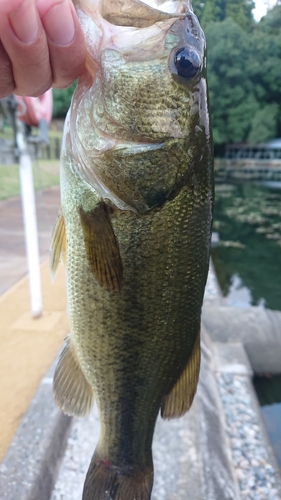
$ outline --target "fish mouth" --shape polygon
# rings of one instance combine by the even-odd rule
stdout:
[[[99,0],[99,9],[100,13],[105,20],[114,25],[122,26],[143,27],[148,27],[158,22],[173,18],[181,17],[191,10],[191,5],[190,0]]]
[[[170,14],[174,14],[178,15],[180,13],[184,13],[183,8],[184,6],[188,7],[189,11],[191,6],[189,1],[177,0],[141,0],[141,2],[156,10]]]

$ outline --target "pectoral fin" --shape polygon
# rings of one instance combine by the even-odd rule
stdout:
[[[56,275],[57,270],[61,257],[65,264],[66,250],[66,235],[64,218],[61,212],[60,212],[54,228],[51,242],[50,255],[50,265],[52,277],[54,279]]]
[[[191,356],[185,369],[168,395],[163,398],[161,409],[161,415],[163,419],[168,419],[177,418],[185,414],[189,409],[193,401],[197,386],[199,376],[200,364],[200,335],[198,335],[193,348]]]
[[[57,405],[68,415],[83,416],[87,415],[90,411],[94,401],[94,396],[92,388],[86,379],[78,361],[75,350],[69,338],[66,339],[67,343],[61,354],[54,376],[54,394]]]
[[[110,291],[118,291],[121,289],[123,276],[123,269],[118,242],[114,233],[110,219],[106,203],[101,203],[96,209],[91,212],[86,212],[80,207],[80,218],[83,230],[85,244],[88,260],[93,274],[101,286]]]

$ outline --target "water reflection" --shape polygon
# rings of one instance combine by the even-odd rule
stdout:
[[[281,375],[270,377],[260,377],[256,376],[253,381],[261,406],[262,413],[266,426],[278,463],[281,469],[281,438],[280,434],[281,424]]]
[[[231,284],[229,288],[227,299],[227,304],[231,306],[240,307],[246,307],[252,305],[252,296],[250,290],[245,286],[243,286],[243,282],[238,274],[234,274],[231,278]]]
[[[243,285],[243,281],[238,274],[234,274],[231,278],[231,284],[228,290],[228,294],[226,300],[227,305],[237,307],[247,307],[251,306],[253,302],[253,298],[251,292],[247,287]],[[264,308],[266,302],[264,298],[261,298],[256,305],[259,307]]]
[[[281,189],[281,182],[279,181],[264,181],[260,183],[257,184],[263,185],[270,188],[277,189]]]
[[[242,184],[221,184],[216,187],[216,196],[214,230],[218,232],[220,237],[220,244],[211,251],[216,271],[223,293],[229,304],[244,307],[252,305],[281,310],[281,282],[278,278],[281,272],[281,183],[274,182],[263,184],[254,183]]]
[[[280,437],[281,421],[281,404],[275,404],[264,406],[262,408],[262,412],[263,416],[269,436],[273,446],[276,458],[280,468],[281,468],[281,441]]]

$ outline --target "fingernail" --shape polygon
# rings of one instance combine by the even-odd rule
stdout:
[[[33,3],[28,1],[24,1],[18,8],[9,15],[10,24],[15,34],[21,41],[25,43],[29,43],[33,42],[36,38],[38,34],[39,26],[38,20],[38,16],[37,12]]]
[[[75,33],[75,27],[73,17],[71,10],[70,4],[65,1],[63,1],[56,5],[49,10],[45,15],[42,20],[45,29],[48,36],[51,40],[57,44],[62,45],[67,45],[73,40]]]

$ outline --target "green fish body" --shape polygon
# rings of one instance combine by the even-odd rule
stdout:
[[[54,378],[54,390],[57,403],[66,413],[81,416],[86,415],[96,400],[101,423],[101,435],[85,480],[83,500],[149,500],[153,481],[152,442],[155,422],[160,409],[163,418],[173,418],[183,415],[190,407],[196,390],[200,361],[200,314],[208,270],[213,200],[212,151],[207,97],[205,43],[204,35],[188,1],[162,2],[130,0],[107,1],[89,0],[77,7],[89,48],[88,73],[82,77],[76,90],[66,124],[61,162],[61,213],[53,234],[51,265],[55,273],[61,255],[66,265],[68,298],[71,332],[61,356]]]

